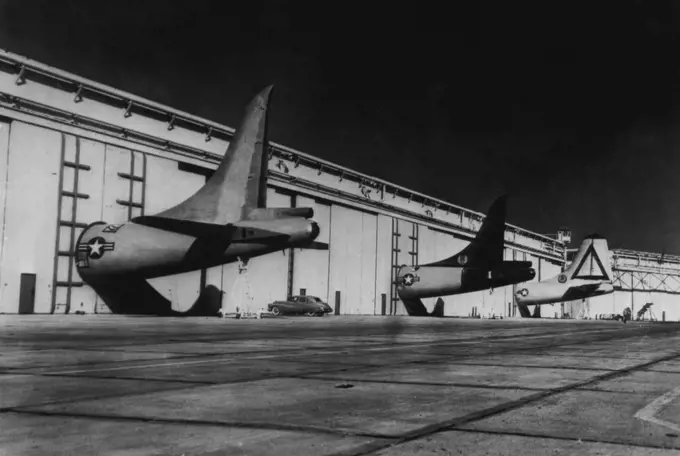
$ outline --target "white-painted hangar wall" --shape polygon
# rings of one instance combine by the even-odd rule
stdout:
[[[180,202],[206,182],[203,175],[179,169],[177,161],[126,148],[14,120],[0,123],[0,228],[0,313],[71,313],[108,313],[108,308],[80,278],[74,265],[72,253],[76,239],[87,223],[100,220],[110,223],[120,223],[144,213],[152,214]],[[312,206],[321,228],[320,240],[331,244],[328,251],[298,249],[271,254],[251,260],[248,273],[256,307],[266,307],[267,303],[303,289],[309,294],[325,298],[341,314],[405,314],[402,303],[392,299],[394,266],[427,262],[446,257],[465,246],[468,242],[451,234],[398,218],[366,211],[280,188],[271,179],[267,202],[270,207]],[[171,302],[175,310],[187,310],[198,298],[202,284],[215,286],[228,296],[238,274],[236,265],[230,264],[201,271],[154,279],[149,282]],[[495,290],[444,297],[446,315],[508,315],[513,313],[513,286]],[[539,271],[536,280],[558,274],[559,265],[507,248],[506,259],[532,260]],[[21,274],[35,274],[35,295],[31,309],[20,309]],[[226,300],[226,308],[233,312],[236,300]],[[435,300],[429,298],[425,303],[431,310]]]

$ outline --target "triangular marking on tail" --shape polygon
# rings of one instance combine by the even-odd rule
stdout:
[[[575,279],[600,280],[611,280],[606,271],[606,269],[599,257],[594,247],[594,244],[591,243],[587,249],[583,257],[571,277]]]

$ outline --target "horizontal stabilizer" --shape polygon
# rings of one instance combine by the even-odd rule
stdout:
[[[532,316],[530,311],[528,308],[528,306],[524,305],[518,303],[517,307],[519,310],[520,314],[522,318],[531,318]]]
[[[231,237],[235,229],[234,225],[218,225],[210,223],[197,222],[186,220],[154,216],[142,216],[131,219],[132,222],[138,224],[154,228],[199,238],[204,237],[211,237],[218,236]]]
[[[131,220],[135,223],[159,229],[169,231],[194,237],[205,240],[223,240],[229,243],[263,243],[280,241],[284,241],[288,239],[289,235],[252,227],[237,227],[231,224],[223,225],[174,219],[156,216],[141,216]]]
[[[264,220],[274,220],[282,218],[286,218],[297,217],[309,219],[314,216],[314,212],[313,208],[255,208],[247,215],[247,220],[255,220],[259,221]]]
[[[568,301],[582,299],[589,297],[598,290],[601,284],[599,283],[594,283],[592,284],[586,284],[578,286],[573,286],[569,288],[562,298],[563,301]]]
[[[444,317],[444,307],[445,303],[441,297],[437,299],[437,300],[434,308],[430,315],[436,317]]]
[[[302,248],[310,250],[329,250],[329,244],[327,243],[316,241],[314,241],[310,243],[303,246]]]
[[[401,298],[405,308],[409,316],[430,316],[425,306],[420,298]]]
[[[437,300],[433,310],[431,313],[427,311],[427,309],[420,298],[407,298],[405,299],[400,296],[400,297],[409,316],[425,316],[444,317],[444,302],[441,297]]]

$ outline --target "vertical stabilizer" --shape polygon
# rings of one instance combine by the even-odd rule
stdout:
[[[266,206],[266,182],[268,161],[267,140],[267,117],[269,98],[273,86],[269,86],[260,92],[248,105],[242,122],[231,141],[219,167],[206,184],[187,200],[156,215],[162,217],[223,225],[245,218],[252,209]]]
[[[443,266],[489,267],[500,264],[503,260],[504,243],[507,197],[503,195],[495,201],[490,208],[477,235],[465,248],[455,255],[444,260],[432,264],[430,265]]]
[[[613,277],[607,240],[603,237],[594,233],[583,240],[575,257],[571,264],[565,273],[569,278],[575,279],[600,280],[611,281]]]

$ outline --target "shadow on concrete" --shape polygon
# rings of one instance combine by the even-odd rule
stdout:
[[[217,316],[222,303],[222,292],[213,285],[209,285],[204,288],[197,299],[186,312],[173,311],[171,302],[161,294],[143,278],[131,276],[122,276],[105,280],[89,280],[88,283],[94,290],[113,314],[168,316]]]

